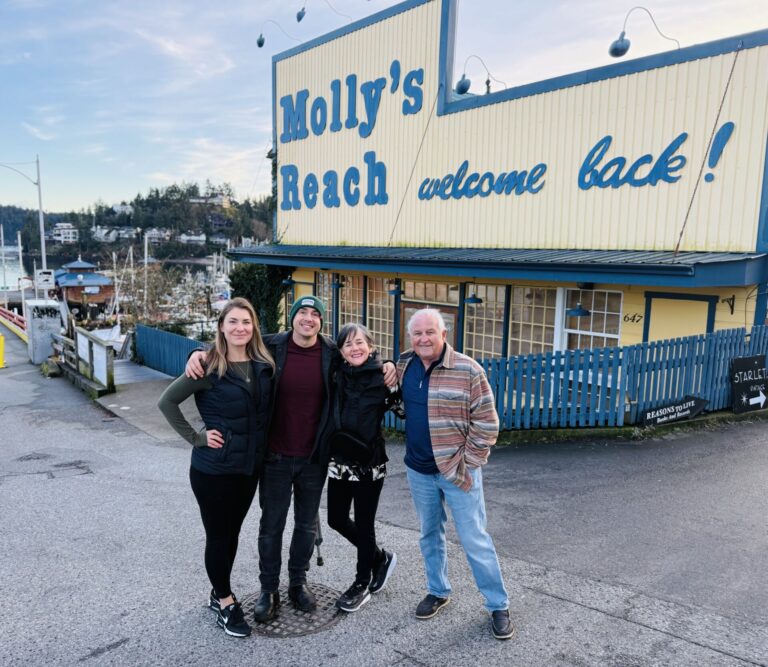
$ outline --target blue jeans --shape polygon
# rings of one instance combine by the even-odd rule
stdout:
[[[486,529],[486,516],[482,483],[481,468],[471,469],[473,484],[469,492],[465,492],[439,474],[423,474],[406,467],[408,480],[414,504],[420,523],[420,547],[424,562],[428,593],[444,599],[452,592],[448,577],[445,531],[446,515],[445,505],[449,507],[460,540],[478,588],[486,600],[486,608],[491,612],[508,608],[508,596],[504,585],[494,544]]]
[[[259,499],[262,513],[260,523],[258,542],[261,590],[267,592],[278,591],[281,568],[282,539],[292,495],[294,506],[294,527],[289,554],[288,569],[290,587],[306,583],[306,574],[313,551],[316,534],[315,525],[327,472],[327,466],[311,463],[307,457],[292,457],[269,453],[265,460],[259,485]]]

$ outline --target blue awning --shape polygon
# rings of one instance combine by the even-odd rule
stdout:
[[[275,244],[232,249],[227,254],[230,258],[245,262],[340,271],[350,270],[381,273],[390,275],[409,274],[462,277],[468,280],[491,279],[518,279],[557,282],[586,281],[619,284],[658,285],[689,287],[754,285],[768,280],[768,255],[763,253],[689,252],[626,250],[568,250],[481,248],[436,248],[286,245]]]
[[[59,287],[74,287],[97,286],[103,286],[112,285],[112,280],[106,276],[96,273],[66,273],[61,275],[56,275],[56,282]]]

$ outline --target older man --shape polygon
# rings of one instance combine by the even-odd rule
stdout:
[[[509,616],[507,595],[493,541],[487,532],[481,468],[497,438],[499,425],[492,392],[482,368],[472,359],[454,350],[447,344],[445,323],[439,310],[423,309],[413,314],[407,325],[412,348],[401,355],[398,368],[406,414],[406,471],[421,530],[420,545],[426,572],[428,595],[416,606],[417,619],[430,619],[450,601],[451,587],[448,579],[445,531],[447,505],[450,509],[457,532],[479,590],[485,598],[494,638],[510,639],[515,631]]]

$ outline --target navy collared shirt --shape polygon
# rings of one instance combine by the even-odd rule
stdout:
[[[442,360],[447,348],[444,347],[441,356],[426,369],[420,358],[416,354],[407,366],[402,382],[402,393],[407,417],[406,422],[406,447],[405,464],[414,471],[424,474],[435,474],[439,472],[434,457],[429,429],[428,408],[428,402],[429,382],[432,371]]]

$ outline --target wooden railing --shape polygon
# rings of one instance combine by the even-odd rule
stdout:
[[[53,335],[54,345],[54,350],[57,354],[61,365],[92,382],[96,383],[105,389],[107,394],[115,392],[114,375],[114,351],[110,344],[81,328],[75,328],[75,339],[56,334]]]

